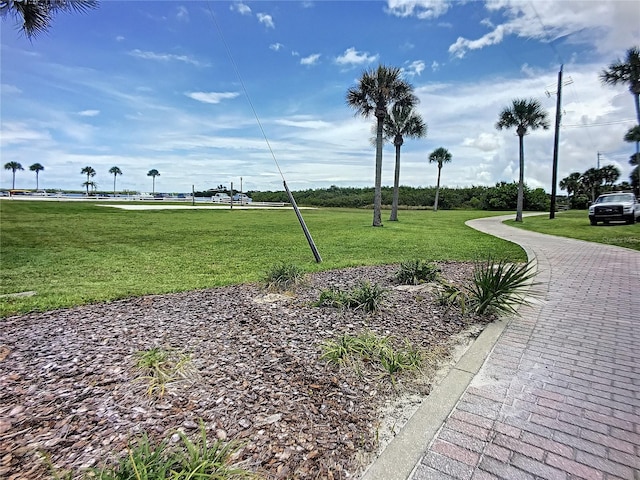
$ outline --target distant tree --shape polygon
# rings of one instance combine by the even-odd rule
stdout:
[[[398,104],[411,107],[417,104],[418,100],[413,91],[413,87],[401,78],[401,72],[399,68],[380,65],[378,68],[363,72],[357,86],[348,89],[346,98],[348,106],[352,107],[358,115],[368,118],[373,114],[377,119],[376,132],[376,151],[375,174],[373,227],[382,226],[381,215],[382,194],[381,189],[382,166],[383,132],[384,123],[389,105]]]
[[[404,141],[404,137],[413,138],[421,138],[425,136],[427,131],[427,126],[420,115],[410,106],[399,104],[394,104],[389,113],[385,118],[383,129],[383,135],[386,140],[393,141],[395,148],[395,165],[392,209],[389,221],[397,221],[397,214],[399,197],[400,157],[400,151]]]
[[[633,97],[637,118],[637,122],[640,126],[640,48],[635,46],[627,50],[625,60],[619,59],[609,65],[608,69],[603,70],[599,76],[603,84],[614,86],[620,84],[627,85],[629,90]]]
[[[601,176],[604,183],[605,187],[612,188],[620,176],[620,170],[613,165],[607,165],[600,168]]]
[[[81,169],[81,174],[85,174],[87,177],[87,179],[82,185],[86,187],[86,194],[89,195],[89,187],[95,184],[93,183],[95,182],[91,182],[90,178],[95,176],[96,175],[96,171],[91,166],[87,166]]]
[[[593,203],[599,193],[599,192],[603,182],[603,174],[601,170],[596,168],[590,168],[581,175],[580,180],[582,187],[585,192],[590,194],[590,198]]]
[[[36,190],[39,190],[39,172],[44,170],[44,166],[43,166],[39,163],[33,163],[29,168],[30,171],[34,171],[36,175]]]
[[[155,195],[155,178],[160,175],[159,171],[155,169],[151,169],[147,174],[147,176],[151,176],[153,179],[153,185],[152,194]]]
[[[436,191],[434,205],[434,211],[438,211],[438,206],[440,186],[441,171],[443,164],[451,162],[452,154],[446,149],[442,147],[439,147],[432,152],[429,156],[429,163],[437,163],[438,171]]]
[[[499,120],[495,125],[498,130],[505,128],[509,128],[516,127],[516,132],[519,138],[519,174],[516,222],[522,222],[522,214],[524,199],[524,144],[523,139],[528,130],[534,130],[539,128],[548,129],[549,127],[546,110],[545,112],[538,100],[532,99],[514,99],[510,107],[505,108],[500,112]]]
[[[12,161],[10,162],[5,163],[4,168],[4,169],[13,171],[12,172],[12,189],[15,189],[15,177],[16,171],[21,170],[25,170],[19,162]]]
[[[116,166],[114,166],[109,169],[109,173],[111,173],[114,177],[113,193],[116,194],[116,180],[118,175],[122,175],[122,172],[120,168]]]
[[[4,0],[0,2],[0,15],[4,18],[10,16],[14,18],[20,26],[21,31],[30,39],[35,37],[39,34],[47,32],[51,24],[54,15],[59,12],[84,12],[91,9],[97,8],[98,2],[94,0]]]

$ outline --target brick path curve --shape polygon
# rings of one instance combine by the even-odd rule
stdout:
[[[556,480],[606,480],[613,479],[640,480],[640,252],[633,250],[535,233],[503,225],[501,221],[510,216],[479,219],[467,223],[474,228],[521,245],[538,264],[537,288],[542,295],[535,304],[521,308],[519,317],[511,319],[480,371],[473,379],[411,475],[411,480],[490,479],[523,480],[547,479]]]

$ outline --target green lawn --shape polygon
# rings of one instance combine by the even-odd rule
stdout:
[[[293,210],[184,210],[130,211],[98,206],[92,203],[1,200],[0,205],[0,251],[1,255],[0,294],[34,291],[38,294],[31,297],[0,297],[0,317],[35,310],[43,311],[57,308],[153,293],[166,293],[248,282],[261,281],[269,267],[281,262],[292,263],[308,271],[332,269],[350,266],[394,263],[415,258],[430,260],[478,260],[490,256],[523,261],[527,258],[520,247],[464,227],[465,220],[488,215],[480,211],[399,211],[399,222],[386,222],[383,228],[371,228],[372,214],[371,210],[328,209],[304,210],[303,215],[323,259],[322,264],[316,264]],[[389,212],[383,212],[383,219],[388,218]]]
[[[509,219],[506,224],[541,233],[619,246],[633,249],[640,250],[640,224],[628,225],[620,223],[614,223],[607,225],[601,223],[596,226],[590,226],[587,210],[572,210],[557,213],[554,219],[550,220],[548,214],[524,218],[521,224]]]

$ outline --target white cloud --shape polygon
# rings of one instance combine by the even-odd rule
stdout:
[[[125,40],[125,37],[121,35],[117,35],[119,36],[116,36],[116,40],[117,42],[121,42]]]
[[[275,24],[274,24],[272,16],[268,14],[261,13],[257,13],[257,17],[259,22],[263,24],[268,28],[275,28]]]
[[[489,19],[484,19],[479,23],[493,30],[474,40],[460,36],[449,48],[450,54],[462,59],[469,50],[474,50],[501,43],[506,36],[513,35],[523,38],[540,40],[544,42],[550,42],[558,38],[567,36],[570,41],[581,43],[593,43],[595,48],[601,52],[610,52],[626,48],[635,43],[640,35],[640,9],[634,1],[601,1],[579,0],[569,1],[541,0],[526,3],[518,0],[495,0],[486,2],[486,8],[490,12],[499,14],[507,20],[496,25]],[[599,42],[593,42],[595,37],[599,38]]]
[[[462,141],[462,145],[471,147],[475,148],[484,152],[490,152],[494,151],[498,149],[500,145],[499,137],[493,133],[480,133],[474,138],[466,138]]]
[[[99,110],[91,109],[89,110],[85,110],[78,112],[78,115],[88,117],[92,117],[96,116],[100,114],[100,112]]]
[[[3,122],[1,127],[2,131],[2,135],[0,137],[0,145],[5,146],[16,144],[21,144],[25,143],[29,145],[44,140],[48,141],[51,140],[51,136],[49,132],[45,130],[32,128],[21,122]]]
[[[439,70],[440,64],[436,61],[434,60],[431,65],[431,68],[433,72]]]
[[[367,52],[359,52],[353,47],[346,49],[343,54],[337,57],[335,61],[338,65],[349,66],[356,66],[368,64],[374,62],[378,60],[378,55],[371,55]]]
[[[137,49],[135,49],[127,53],[132,56],[148,60],[165,61],[163,62],[172,61],[177,61],[198,66],[206,66],[207,64],[199,61],[190,56],[186,55],[180,55],[163,53],[159,53],[148,51],[144,51]]]
[[[240,2],[236,2],[238,3],[232,3],[230,6],[230,10],[241,14],[242,15],[251,15],[251,8],[245,4]]]
[[[316,53],[300,59],[300,64],[303,65],[307,65],[309,66],[317,64],[321,56],[322,55]]]
[[[417,60],[410,63],[407,67],[403,69],[403,73],[408,76],[419,76],[425,68],[425,64],[422,60]]]
[[[298,116],[296,117],[292,117],[288,119],[279,119],[274,122],[280,125],[289,126],[299,128],[315,130],[322,129],[327,129],[332,127],[332,124],[328,122],[322,120],[314,119],[308,116]]]
[[[276,43],[269,45],[269,47],[272,50],[277,51],[281,50],[284,46],[283,44],[279,43]]]
[[[415,16],[420,19],[429,19],[436,18],[446,13],[451,3],[446,0],[387,0],[387,12],[398,17],[404,17]]]
[[[21,94],[22,90],[18,87],[14,85],[8,84],[1,84],[0,87],[0,93],[4,95],[14,95]]]
[[[217,104],[224,100],[233,99],[239,96],[239,93],[235,92],[191,92],[186,94],[187,96],[195,100],[205,103],[213,104]]]
[[[189,20],[189,13],[186,7],[182,6],[178,6],[176,16],[179,21],[188,22]]]

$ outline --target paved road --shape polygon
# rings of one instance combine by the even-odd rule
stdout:
[[[538,303],[520,310],[521,316],[510,320],[485,363],[475,376],[410,476],[412,480],[489,479],[530,480],[538,479],[567,480],[579,479],[598,480],[619,479],[640,480],[640,252],[529,232],[503,225],[500,217],[469,221],[472,227],[522,245],[538,262],[541,297]]]

